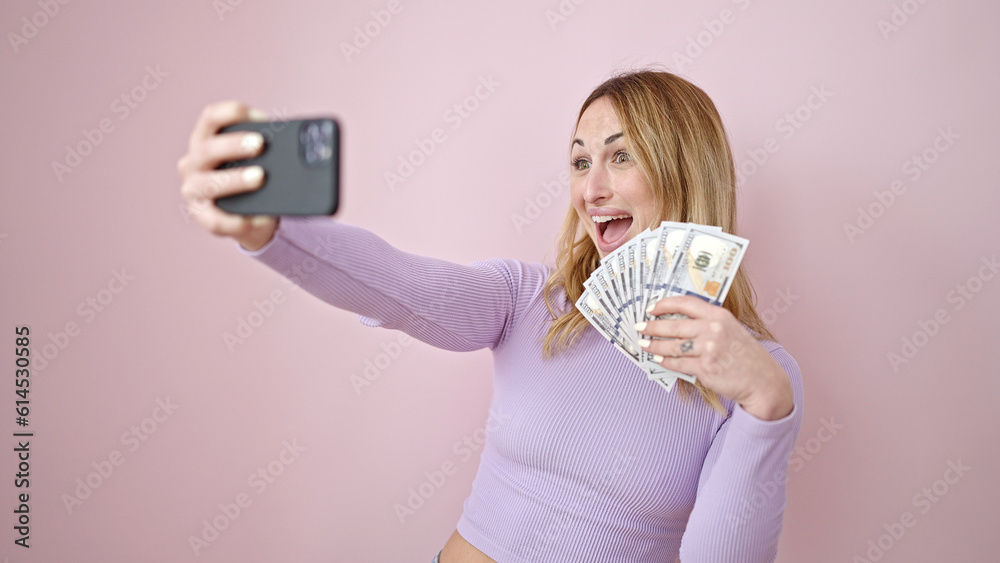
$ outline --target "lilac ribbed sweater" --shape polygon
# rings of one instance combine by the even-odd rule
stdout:
[[[549,269],[542,264],[496,259],[462,265],[401,252],[368,231],[324,218],[283,217],[273,240],[257,252],[242,251],[288,277],[325,302],[359,314],[363,324],[401,330],[433,346],[460,352],[489,348],[494,356],[494,393],[491,409],[500,416],[488,428],[480,466],[456,529],[464,538],[498,562],[674,562],[679,553],[683,562],[765,562],[774,560],[783,514],[788,460],[801,424],[803,400],[800,373],[794,360],[778,343],[761,342],[791,377],[796,404],[791,415],[776,421],[760,421],[729,400],[722,401],[732,416],[722,417],[696,397],[688,401],[661,389],[590,326],[570,350],[544,361],[541,342],[550,322],[541,292]],[[571,307],[560,293],[560,306]]]

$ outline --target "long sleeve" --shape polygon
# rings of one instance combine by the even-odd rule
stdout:
[[[437,347],[455,351],[468,351],[486,348],[494,349],[500,345],[513,318],[521,267],[517,261],[496,259],[463,265],[402,252],[369,231],[326,218],[282,217],[273,239],[258,251],[241,250],[285,276],[310,293],[333,306],[359,314],[363,324],[401,330],[420,340]]]
[[[744,411],[738,404],[734,405],[732,414],[721,426],[714,438],[700,475],[696,500],[681,543],[680,558],[683,563],[722,562],[756,563],[773,561],[776,555],[786,498],[785,490],[789,458],[801,426],[803,410],[803,392],[800,371],[796,362],[784,349],[772,342],[763,343],[789,376],[794,395],[794,410],[784,418],[773,421],[763,421]]]

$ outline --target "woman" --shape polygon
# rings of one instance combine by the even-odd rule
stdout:
[[[699,88],[667,72],[642,71],[613,77],[597,88],[582,105],[570,149],[572,205],[563,226],[556,267],[498,259],[461,265],[401,252],[367,231],[324,218],[228,216],[210,203],[211,198],[258,188],[261,175],[236,169],[214,171],[216,164],[257,154],[262,140],[247,134],[215,134],[223,125],[264,116],[236,102],[207,106],[194,129],[188,154],[178,162],[183,195],[208,231],[236,239],[244,252],[285,275],[307,259],[317,261],[317,271],[295,282],[332,305],[356,312],[364,324],[402,330],[431,345],[458,351],[490,348],[494,356],[494,411],[504,413],[504,420],[490,428],[477,475],[456,530],[439,555],[441,563],[548,561],[772,561],[782,523],[788,459],[803,416],[799,368],[757,317],[747,276],[739,273],[722,308],[691,297],[669,297],[653,305],[650,315],[675,317],[637,324],[646,348],[663,367],[697,376],[697,387],[679,380],[678,392],[665,393],[591,327],[573,304],[600,259],[645,229],[670,220],[716,225],[734,233],[736,220],[734,165],[725,132],[713,103]]]

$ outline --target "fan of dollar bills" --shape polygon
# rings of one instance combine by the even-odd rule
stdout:
[[[575,304],[589,322],[624,354],[666,390],[670,392],[678,378],[694,383],[695,378],[690,375],[668,370],[653,361],[652,354],[646,352],[637,344],[641,336],[633,329],[636,323],[653,319],[646,312],[647,308],[664,297],[680,295],[693,295],[713,304],[722,305],[747,248],[748,240],[723,232],[717,227],[689,223],[663,222],[657,229],[644,231],[606,256],[584,284],[584,292]]]

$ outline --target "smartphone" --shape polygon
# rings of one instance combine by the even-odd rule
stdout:
[[[215,202],[218,207],[230,213],[246,215],[334,215],[338,209],[339,193],[340,129],[337,120],[327,117],[265,122],[243,122],[223,128],[218,132],[255,131],[261,133],[265,140],[261,153],[254,158],[224,162],[217,169],[258,165],[264,169],[265,175],[262,187],[254,191],[217,198]]]

